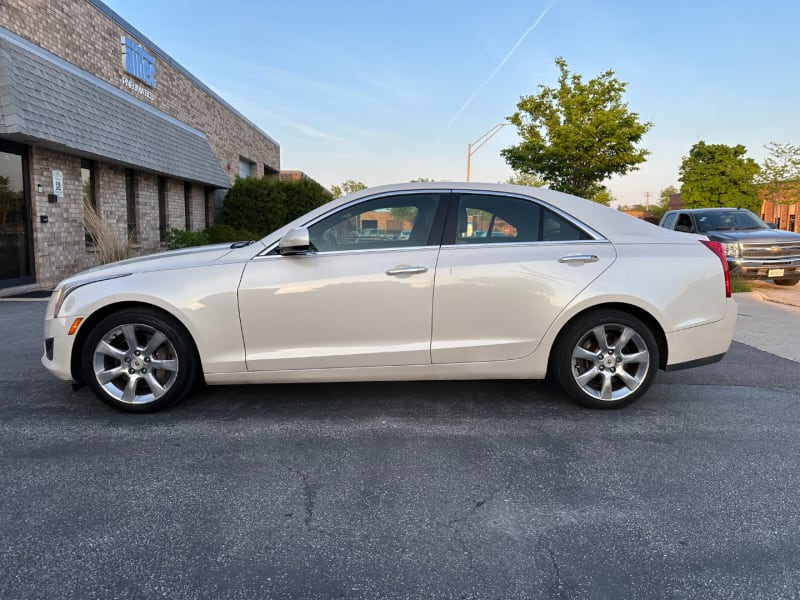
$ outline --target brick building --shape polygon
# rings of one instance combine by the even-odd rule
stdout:
[[[796,181],[786,182],[786,183],[762,187],[759,191],[759,196],[762,201],[761,216],[762,220],[775,224],[777,228],[800,233],[800,223],[796,217],[800,212],[800,202],[791,202],[800,196],[800,182]]]
[[[96,249],[86,235],[82,219],[87,202],[113,229],[121,244],[131,239],[136,255],[160,250],[169,228],[200,230],[211,224],[222,197],[238,176],[276,176],[280,171],[280,148],[276,142],[99,0],[3,0],[0,4],[0,288],[36,282],[47,285],[98,262]]]

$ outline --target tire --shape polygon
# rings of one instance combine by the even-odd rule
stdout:
[[[134,308],[122,310],[103,319],[89,332],[81,356],[81,364],[83,379],[99,399],[113,407],[128,412],[147,412],[157,410],[176,403],[191,391],[198,378],[198,360],[192,341],[181,325],[171,317],[153,309]]]
[[[773,280],[776,285],[783,286],[792,286],[797,285],[800,279],[793,279],[785,278],[783,279],[777,279]]]
[[[653,382],[659,361],[658,347],[654,334],[643,321],[627,313],[612,309],[604,309],[585,314],[568,324],[560,334],[554,350],[552,366],[553,374],[564,393],[577,403],[588,408],[615,409],[630,405],[644,395]],[[623,335],[623,345],[618,347]]]

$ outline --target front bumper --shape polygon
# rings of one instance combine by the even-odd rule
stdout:
[[[73,335],[69,335],[69,329],[76,316],[57,318],[46,318],[44,329],[44,351],[41,361],[45,368],[58,378],[67,381],[74,381],[71,369],[71,360],[73,347],[77,334],[77,330]]]
[[[800,279],[800,259],[788,260],[784,259],[766,260],[736,259],[728,257],[728,262],[729,270],[732,276],[748,279],[773,279],[778,278],[785,279]]]

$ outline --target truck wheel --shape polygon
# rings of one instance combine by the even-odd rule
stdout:
[[[773,280],[776,285],[783,286],[792,286],[797,285],[800,279],[791,279],[785,278],[783,279],[777,279]]]

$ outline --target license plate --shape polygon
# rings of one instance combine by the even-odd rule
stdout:
[[[771,278],[774,277],[782,277],[784,274],[784,269],[769,269],[767,275],[767,276]]]

